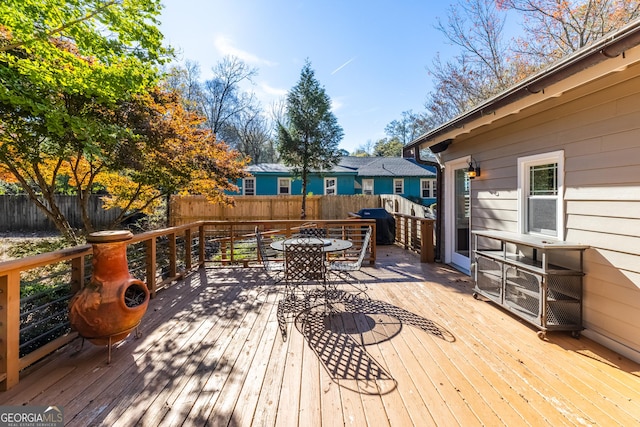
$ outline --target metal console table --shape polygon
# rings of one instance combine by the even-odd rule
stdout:
[[[497,231],[478,231],[472,231],[474,238],[474,278],[475,282],[474,295],[476,299],[481,295],[498,304],[539,329],[538,336],[544,340],[547,331],[553,330],[571,331],[574,337],[579,337],[582,325],[583,252],[589,246],[561,241],[552,238]]]

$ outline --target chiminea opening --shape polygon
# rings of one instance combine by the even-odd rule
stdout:
[[[147,293],[145,289],[141,286],[137,284],[132,284],[125,290],[124,297],[124,301],[126,306],[131,308],[139,306],[145,303],[147,299]]]

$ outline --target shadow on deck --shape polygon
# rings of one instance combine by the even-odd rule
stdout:
[[[548,333],[546,342],[537,338],[535,330],[492,304],[472,299],[471,279],[440,264],[421,264],[416,256],[394,246],[380,247],[376,267],[364,267],[359,278],[368,285],[367,295],[341,297],[332,316],[316,310],[301,311],[288,326],[288,340],[282,340],[275,311],[283,287],[268,284],[260,268],[202,268],[153,298],[141,326],[142,338],[129,337],[114,348],[111,365],[106,363],[107,349],[86,344],[81,352],[79,339],[25,371],[17,387],[0,395],[1,405],[56,405],[63,408],[66,425],[230,425],[234,426],[307,425],[578,425],[632,425],[640,423],[640,366],[587,339],[576,340],[565,333]]]

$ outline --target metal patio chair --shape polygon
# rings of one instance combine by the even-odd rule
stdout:
[[[274,284],[278,283],[284,279],[285,266],[284,262],[278,261],[274,261],[270,256],[267,251],[266,243],[258,227],[255,227],[256,242],[263,267],[266,273],[273,283]]]
[[[286,324],[287,318],[294,318],[303,311],[318,306],[316,301],[320,299],[326,302],[327,288],[325,255],[323,251],[324,243],[315,243],[316,239],[308,239],[311,241],[284,245],[285,261],[284,281],[285,285],[285,295],[278,302],[277,316],[283,339],[287,338],[287,329]]]
[[[368,249],[371,240],[372,228],[370,225],[364,235],[358,259],[354,262],[340,261],[332,261],[328,263],[327,268],[328,272],[337,276],[345,282],[354,287],[357,291],[357,293],[365,293],[367,289],[366,285],[363,285],[358,278],[353,275],[352,273],[360,270]]]

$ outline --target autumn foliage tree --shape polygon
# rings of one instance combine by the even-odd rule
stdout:
[[[85,215],[88,202],[86,196],[96,187],[102,188],[107,195],[103,197],[105,208],[119,208],[120,214],[114,222],[118,223],[137,213],[151,214],[162,199],[171,194],[203,194],[213,203],[233,204],[232,198],[226,194],[237,190],[234,181],[245,176],[244,167],[247,161],[236,150],[232,150],[223,142],[217,140],[211,130],[201,127],[204,118],[196,113],[188,111],[177,93],[158,87],[151,92],[122,103],[118,110],[103,112],[103,118],[110,115],[114,122],[128,124],[128,135],[122,135],[117,144],[106,146],[104,151],[96,156],[86,156],[79,152],[64,161],[58,173],[71,177],[69,183],[75,187],[81,201],[85,230],[93,229],[91,218]]]
[[[159,67],[170,52],[163,45],[156,19],[161,7],[159,0],[79,0],[72,2],[61,0],[7,0],[0,3],[0,174],[18,182],[33,201],[71,242],[77,242],[76,231],[71,228],[54,197],[62,180],[74,188],[83,213],[84,233],[94,229],[86,208],[89,194],[96,189],[107,190],[107,207],[120,207],[124,215],[149,209],[164,195],[174,192],[199,192],[216,201],[229,202],[224,190],[235,188],[230,181],[242,176],[243,159],[208,132],[198,128],[202,118],[184,110],[176,95],[159,87]]]
[[[429,95],[426,107],[429,112],[439,123],[443,123],[468,110],[563,57],[597,40],[640,17],[640,0],[581,0],[571,1],[549,0],[458,0],[448,11],[447,21],[438,21],[437,27],[451,44],[459,49],[450,61],[436,57],[429,69],[433,77],[434,89]],[[522,32],[508,39],[504,31],[507,14],[522,22]]]
[[[516,54],[521,56],[520,60],[524,62],[534,69],[559,59],[601,38],[607,34],[637,19],[640,15],[640,2],[636,0],[599,0],[577,1],[539,0],[499,0],[496,5],[500,8],[517,12],[523,17],[523,26],[524,34],[516,38],[517,42]]]
[[[246,176],[244,168],[249,160],[223,142],[218,141],[211,130],[200,126],[205,118],[184,108],[184,104],[176,92],[157,89],[151,93],[137,98],[123,107],[121,119],[133,126],[134,137],[121,146],[117,154],[117,177],[112,174],[98,177],[98,182],[105,187],[109,196],[105,198],[108,207],[119,207],[123,212],[138,211],[148,211],[161,198],[173,193],[205,195],[210,202],[232,204],[233,200],[227,193],[237,191],[236,180]]]

